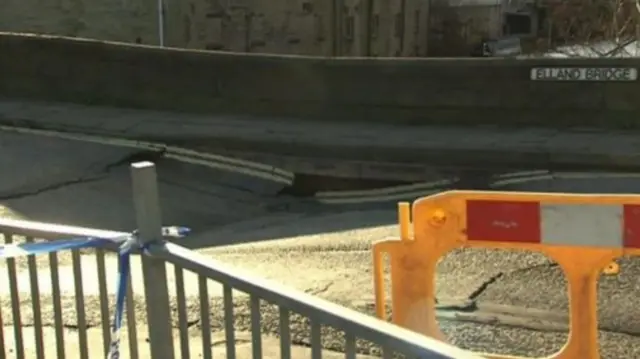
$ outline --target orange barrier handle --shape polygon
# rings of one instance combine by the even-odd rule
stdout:
[[[407,241],[411,239],[410,233],[411,219],[410,206],[409,202],[398,202],[398,216],[400,231],[400,239],[403,241]]]
[[[385,240],[374,243],[372,248],[373,254],[373,268],[374,284],[375,300],[376,316],[382,320],[387,321],[386,312],[386,298],[384,278],[384,253],[391,255],[389,249],[396,245],[401,241],[407,241],[411,240],[410,226],[411,226],[410,212],[411,208],[409,202],[398,202],[398,215],[400,231],[400,241],[396,240]]]
[[[383,245],[387,243],[387,240],[373,244],[373,268],[374,284],[375,302],[376,316],[380,319],[386,321],[385,291],[384,284],[384,268],[383,264],[384,256]]]

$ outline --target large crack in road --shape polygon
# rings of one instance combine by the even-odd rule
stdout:
[[[502,278],[506,275],[512,275],[516,274],[521,273],[543,267],[550,268],[558,266],[558,263],[552,262],[554,263],[548,263],[535,265],[506,272],[500,272],[494,275],[487,279],[483,282],[479,284],[477,288],[468,296],[467,300],[471,301],[475,301],[479,297],[493,284],[497,281]]]
[[[131,163],[143,160],[152,160],[157,159],[156,153],[144,152],[137,152],[123,157],[105,165],[100,170],[87,169],[88,173],[70,179],[60,180],[30,189],[23,189],[15,190],[10,193],[4,193],[0,194],[0,201],[4,201],[20,199],[32,196],[36,196],[45,193],[49,191],[53,191],[80,184],[93,182],[102,180],[107,178],[111,170],[128,165]]]

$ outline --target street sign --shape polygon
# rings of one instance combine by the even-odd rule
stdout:
[[[530,76],[531,80],[538,81],[626,81],[636,81],[638,78],[638,72],[637,68],[627,67],[615,67],[611,68],[599,67],[591,67],[587,68],[575,67],[562,68],[548,67],[531,68]]]

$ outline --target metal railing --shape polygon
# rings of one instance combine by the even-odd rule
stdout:
[[[281,359],[300,358],[291,343],[305,344],[313,359],[322,358],[324,348],[336,349],[336,344],[327,345],[322,337],[330,333],[334,342],[342,331],[339,346],[347,359],[355,358],[358,353],[375,351],[361,345],[363,340],[373,344],[386,359],[401,354],[408,358],[479,358],[462,350],[409,331],[369,316],[248,273],[169,242],[152,240],[159,238],[161,225],[155,169],[152,163],[137,163],[132,166],[134,200],[140,240],[149,245],[147,252],[139,256],[141,271],[132,270],[126,304],[126,330],[124,357],[136,358],[213,358],[213,351],[222,351],[227,358],[263,358],[267,351],[264,338],[274,340]],[[0,357],[31,358],[93,358],[108,355],[111,334],[110,319],[114,290],[109,277],[117,263],[117,256],[109,254],[114,248],[101,248],[93,250],[74,250],[70,253],[62,252],[6,260],[7,287],[2,296],[0,343]],[[6,219],[0,219],[0,230],[4,235],[5,243],[29,242],[81,236],[100,237],[117,237],[124,233]],[[292,317],[303,318],[304,327],[292,332]],[[240,345],[237,336],[249,332],[244,342],[250,343],[250,351]],[[221,298],[212,299],[211,290],[219,291]],[[225,346],[217,346],[219,333]],[[167,278],[167,266],[173,269]]]

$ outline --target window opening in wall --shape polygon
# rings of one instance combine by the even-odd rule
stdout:
[[[308,14],[312,13],[313,11],[313,4],[310,2],[303,2],[302,5],[302,9],[303,13]]]
[[[346,41],[353,41],[355,29],[354,30],[355,24],[355,20],[354,16],[347,16],[345,19],[344,36]]]
[[[372,39],[376,39],[378,38],[379,28],[379,16],[378,14],[374,14],[372,17],[371,22],[371,37]]]
[[[530,15],[526,14],[505,14],[505,35],[528,35],[532,34],[532,20]]]
[[[317,42],[323,42],[325,39],[325,28],[323,16],[315,15],[314,18],[315,23],[316,39]]]
[[[185,43],[188,44],[191,42],[191,19],[188,15],[184,15],[183,20],[183,38]]]
[[[395,15],[395,34],[396,38],[402,38],[404,30],[404,15],[403,13],[399,13]]]
[[[547,18],[548,14],[547,9],[543,8],[542,8],[537,11],[537,18],[538,18],[537,22],[537,26],[538,30],[547,28],[546,23],[547,25]]]

